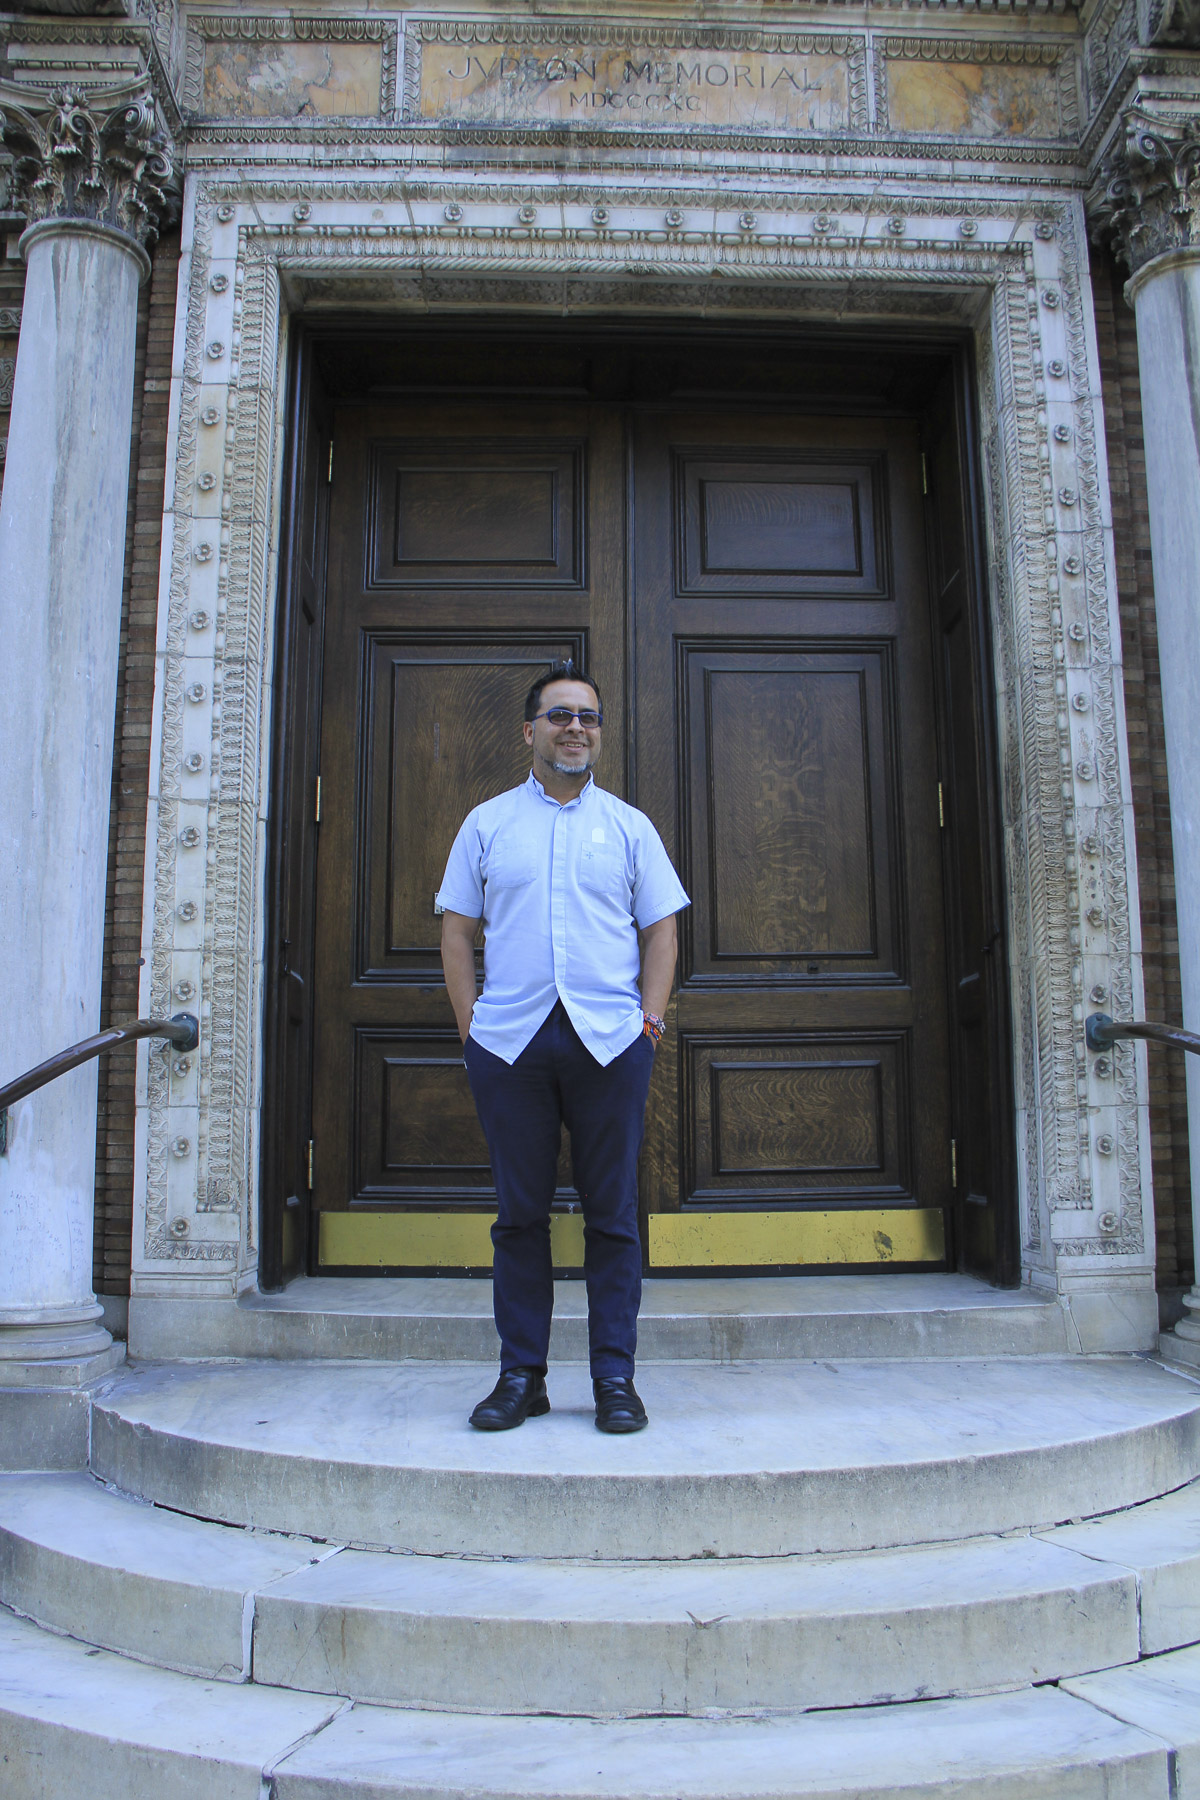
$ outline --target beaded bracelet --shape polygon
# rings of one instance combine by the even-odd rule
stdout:
[[[665,1023],[663,1019],[651,1013],[643,1011],[643,1035],[652,1039],[656,1045],[661,1039],[665,1030]]]

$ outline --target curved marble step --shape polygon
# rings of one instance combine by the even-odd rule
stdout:
[[[353,1544],[429,1553],[640,1559],[787,1555],[869,1549],[992,1534],[1116,1510],[1180,1487],[1200,1473],[1200,1388],[1158,1365],[1126,1359],[1024,1359],[963,1361],[651,1365],[638,1379],[651,1413],[651,1429],[631,1438],[596,1433],[586,1371],[573,1364],[552,1371],[552,1413],[507,1434],[479,1434],[465,1424],[470,1406],[494,1379],[493,1367],[464,1364],[245,1363],[146,1367],[115,1378],[94,1405],[92,1469],[126,1491],[211,1519]]]
[[[1087,1321],[1053,1298],[1023,1289],[999,1290],[963,1274],[941,1273],[693,1278],[653,1276],[644,1283],[638,1335],[638,1362],[917,1356],[1056,1355],[1086,1346]],[[490,1280],[461,1278],[384,1278],[298,1277],[281,1293],[249,1293],[238,1300],[169,1300],[141,1295],[132,1302],[130,1347],[141,1358],[250,1357],[467,1360],[486,1362],[497,1354]],[[587,1293],[581,1280],[556,1282],[552,1360],[587,1360]]]
[[[1145,1652],[1200,1639],[1200,1484],[1110,1519],[1044,1534],[844,1557],[624,1564],[436,1558],[357,1551],[215,1525],[116,1495],[84,1475],[0,1478],[0,1601],[27,1616],[103,1647],[186,1672],[416,1707],[601,1715],[819,1708],[968,1693],[1110,1668]]]
[[[145,1794],[168,1800],[356,1800],[653,1800],[680,1793],[701,1800],[909,1800],[951,1792],[961,1800],[1102,1800],[1161,1800],[1192,1790],[1200,1741],[1200,1668],[1190,1650],[1127,1671],[1117,1711],[1110,1686],[1095,1701],[1048,1686],[976,1698],[750,1719],[658,1719],[613,1721],[434,1714],[340,1703],[335,1697],[200,1680],[130,1662],[0,1614],[0,1743],[6,1800],[128,1799]],[[1152,1715],[1149,1730],[1136,1722],[1143,1705]]]

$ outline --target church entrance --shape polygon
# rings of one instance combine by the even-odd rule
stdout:
[[[652,1086],[640,1183],[649,1273],[962,1268],[1010,1279],[1015,1259],[1002,924],[987,650],[975,545],[966,357],[958,350],[745,340],[456,334],[447,330],[370,340],[313,334],[296,353],[291,517],[280,633],[273,841],[274,938],[264,1139],[264,1273],[487,1271],[492,1183],[440,969],[434,896],[456,827],[470,807],[528,773],[520,729],[524,691],[546,663],[569,655],[596,672],[605,693],[604,753],[597,778],[652,817],[694,902],[681,919],[678,988]],[[582,1224],[565,1145],[552,1241],[564,1273],[582,1265]]]

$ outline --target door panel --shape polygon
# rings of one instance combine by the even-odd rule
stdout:
[[[425,442],[373,445],[369,480],[372,517],[372,585],[406,587],[577,588],[583,583],[583,444],[539,441],[531,448],[496,438],[438,445]]]
[[[494,1190],[442,975],[434,900],[453,838],[471,808],[529,773],[520,724],[529,684],[555,659],[598,660],[605,670],[606,716],[615,727],[606,767],[621,786],[624,506],[620,420],[609,410],[540,405],[500,409],[415,402],[343,409],[336,415],[329,596],[321,748],[322,808],[315,1048],[314,1195],[322,1218],[350,1212],[333,1236],[337,1263],[368,1267],[378,1254],[370,1226],[381,1210],[421,1217],[405,1237],[402,1218],[390,1226],[388,1258],[415,1266],[460,1266],[464,1245],[487,1246],[487,1230],[452,1226],[454,1215],[494,1209]],[[559,1179],[564,1203],[575,1201],[566,1146]]]
[[[866,594],[882,592],[879,470],[870,460],[832,461],[825,455],[802,459],[791,450],[756,449],[739,454],[728,446],[724,455],[714,456],[696,448],[678,448],[674,454],[680,544],[679,591],[683,594]]]
[[[359,727],[367,756],[362,771],[362,808],[358,876],[362,912],[355,963],[358,983],[440,977],[440,925],[433,913],[433,896],[439,886],[448,849],[466,812],[491,795],[526,778],[529,757],[518,731],[526,692],[547,660],[559,654],[582,655],[581,641],[540,637],[478,638],[468,644],[367,630],[363,634],[364,692]]]
[[[690,979],[804,981],[824,968],[827,976],[886,975],[896,969],[897,927],[889,871],[898,834],[892,801],[895,786],[889,756],[892,674],[888,647],[777,650],[744,642],[717,649],[708,644],[681,646],[685,741],[688,746],[685,835],[680,848],[692,882]]]
[[[808,1201],[904,1199],[910,1185],[909,1146],[903,1128],[908,1094],[907,1033],[857,1035],[842,1031],[784,1039],[778,1034],[749,1041],[689,1033],[684,1040],[683,1070],[691,1107],[686,1204],[745,1202],[760,1205],[793,1199],[801,1192]]]
[[[359,1026],[355,1031],[353,1080],[354,1114],[350,1128],[356,1156],[351,1198],[355,1202],[471,1195],[485,1203],[493,1194],[487,1150],[465,1077],[457,1032],[429,1027],[407,1031]]]
[[[905,1242],[916,1261],[944,1256],[940,1216],[950,1197],[950,1130],[939,828],[929,617],[916,428],[903,422],[661,411],[638,419],[634,432],[637,800],[662,829],[694,902],[682,921],[676,1040],[654,1074],[658,1128],[650,1137],[642,1188],[651,1215],[689,1215],[689,1224],[650,1230],[651,1266],[713,1266],[704,1244],[719,1245],[725,1265],[762,1266],[760,1228],[740,1232],[730,1213],[812,1213],[808,1234],[780,1230],[781,1264],[817,1230],[816,1216],[841,1215],[835,1238],[846,1261],[876,1263],[881,1205],[921,1215]]]

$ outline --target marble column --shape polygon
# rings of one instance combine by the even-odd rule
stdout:
[[[1173,120],[1132,109],[1125,115],[1124,146],[1108,172],[1105,226],[1132,271],[1125,293],[1136,313],[1156,615],[1159,646],[1176,889],[1184,1026],[1200,1032],[1200,181],[1200,130],[1193,120]],[[1186,1055],[1194,1243],[1200,1252],[1200,1058]],[[1200,1282],[1185,1297],[1185,1317],[1163,1340],[1163,1353],[1200,1367]]]
[[[129,468],[138,287],[151,266],[145,246],[169,201],[170,171],[148,91],[128,84],[86,96],[62,89],[38,111],[27,91],[0,88],[0,124],[31,219],[20,243],[27,267],[0,520],[0,916],[0,1079],[7,1079],[99,1028],[111,778]],[[91,1287],[98,1067],[92,1062],[11,1108],[0,1166],[0,1384],[78,1380],[107,1366],[114,1353]]]

